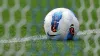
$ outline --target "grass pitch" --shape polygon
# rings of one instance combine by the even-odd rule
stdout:
[[[10,20],[11,22],[10,17],[10,11],[8,11],[16,5],[14,1],[16,0],[6,0],[8,1],[7,4],[7,8],[0,12],[2,15],[3,23],[0,24],[0,40],[5,39],[10,39],[14,38],[15,35],[16,37],[16,25],[20,22],[22,18],[22,14],[21,12],[23,8],[27,5],[31,6],[30,7],[30,10],[27,11],[25,15],[26,17],[26,25],[25,23],[22,27],[21,25],[20,32],[21,30],[20,37],[22,38],[26,36],[26,35],[29,36],[40,35],[44,34],[43,25],[43,20],[46,14],[51,10],[58,7],[65,7],[71,9],[75,14],[78,18],[78,20],[82,19],[83,21],[83,22],[80,26],[80,30],[86,30],[86,22],[90,21],[89,20],[88,18],[89,18],[87,11],[90,7],[91,6],[90,1],[91,0],[84,0],[84,4],[85,8],[83,10],[81,14],[82,14],[82,18],[81,19],[79,15],[78,17],[78,10],[83,4],[80,2],[83,0],[56,0],[58,1],[54,0],[19,0],[20,7],[14,12],[14,20],[15,20],[14,24],[12,24],[9,28],[9,36],[5,37],[4,38],[5,30],[5,24],[7,24]],[[61,41],[43,40],[33,41],[32,40],[24,42],[10,43],[0,43],[0,56],[16,56],[14,55],[21,56],[38,56],[36,55],[41,56],[62,56],[60,55],[65,56],[82,56],[84,55],[83,50],[84,52],[84,48],[86,48],[86,44],[83,40],[85,36],[79,36],[83,39],[80,39],[77,41],[69,41],[65,42]],[[96,10],[100,7],[99,4],[99,0],[93,0],[94,5],[94,9],[92,10],[90,14],[91,14],[92,21],[90,25],[88,25],[89,27],[89,29],[95,29],[95,25],[98,20]],[[94,36],[96,35],[91,35],[89,39],[88,40],[89,45],[90,45],[88,53],[87,51],[88,56],[92,56],[94,55],[93,52],[94,49],[92,48],[96,48],[96,45],[94,41]],[[0,7],[4,6],[3,5],[3,0],[0,0]],[[97,52],[99,56],[100,56],[100,50],[97,51]],[[100,46],[100,40],[99,40],[100,38],[98,38],[98,43]]]

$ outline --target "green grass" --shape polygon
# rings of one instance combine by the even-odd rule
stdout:
[[[65,7],[70,9],[75,13],[77,17],[79,17],[78,15],[78,10],[81,6],[80,0],[52,0],[48,1],[50,0],[20,0],[19,3],[20,1],[19,5],[20,3],[20,8],[14,12],[14,16],[15,22],[14,24],[10,26],[9,30],[9,34],[8,39],[10,39],[14,38],[14,37],[16,34],[16,25],[20,22],[22,17],[20,16],[22,16],[21,11],[28,3],[29,1],[30,3],[30,7],[31,7],[29,11],[27,11],[25,15],[26,17],[26,21],[27,21],[25,25],[24,25],[20,28],[21,30],[20,29],[21,33],[21,36],[20,37],[22,38],[26,36],[26,35],[31,36],[39,34],[44,34],[43,25],[43,23],[42,22],[46,14],[51,10],[57,7]],[[25,43],[24,49],[25,47],[25,52],[20,56],[35,56],[39,55],[46,56],[52,55],[50,56],[61,56],[61,54],[65,56],[67,55],[68,56],[83,56],[83,49],[86,47],[84,41],[81,39],[80,40],[76,42],[74,41],[69,41],[65,42],[61,41],[57,41],[47,40],[43,41],[41,40],[33,42],[31,41],[24,42],[18,43],[20,42],[16,43],[5,43],[3,46],[3,51],[0,55],[0,56],[4,56],[6,52],[10,51],[11,44],[13,44],[14,48],[12,49],[16,51],[12,54],[9,55],[11,56],[15,56],[16,53],[21,50],[21,48]],[[5,25],[8,21],[9,23],[10,17],[10,13],[9,9],[14,7],[15,5],[15,4],[14,0],[8,0],[8,4],[6,5],[8,5],[7,9],[5,9],[1,12],[0,13],[2,13],[3,22],[4,23],[0,24],[0,40],[5,39],[7,39],[6,37],[3,37],[5,33]],[[87,10],[90,6],[90,0],[84,0],[85,6],[85,8],[82,13],[83,19],[83,24],[80,25],[80,30],[86,30],[85,24],[89,21],[88,17]],[[95,29],[95,25],[98,20],[96,12],[97,8],[99,8],[100,7],[99,4],[99,0],[94,0],[94,5],[95,7],[91,13],[92,17],[93,23],[92,22],[89,26],[89,29]],[[95,48],[95,45],[93,37],[96,35],[91,36],[89,40],[88,38],[88,41],[89,43],[92,48]],[[90,50],[87,52],[89,56],[93,56],[93,52],[90,47]],[[0,0],[0,8],[3,4],[3,0]],[[98,55],[100,56],[100,50],[98,50]],[[99,44],[100,46],[100,42],[98,38]],[[83,36],[80,37],[83,38],[85,37]],[[81,18],[77,18],[79,19]]]

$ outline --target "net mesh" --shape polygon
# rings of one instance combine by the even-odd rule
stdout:
[[[100,31],[100,18],[100,0],[0,0],[0,56],[100,56]],[[78,34],[80,39],[77,41],[66,41],[68,42],[59,41],[45,40],[46,38],[43,28],[43,21],[46,14],[51,10],[58,7],[63,7],[71,9],[76,15],[77,16],[80,23],[80,31]]]

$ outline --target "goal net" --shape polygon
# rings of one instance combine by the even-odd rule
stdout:
[[[100,0],[0,0],[0,56],[100,56],[100,28]],[[78,41],[68,41],[64,42],[62,41],[58,41],[46,40],[47,36],[46,38],[43,28],[43,22],[44,18],[49,11],[55,8],[59,8],[57,7],[63,7],[68,8],[74,12],[78,19],[80,23],[80,30],[77,35],[78,35],[79,39]]]

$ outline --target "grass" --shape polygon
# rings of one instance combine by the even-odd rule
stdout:
[[[82,44],[82,41],[75,42],[71,41],[66,42],[60,41],[44,40],[46,41],[38,40],[40,41],[34,41],[36,42],[29,41],[25,42],[25,47],[24,45],[25,49],[25,53],[21,54],[25,56],[28,55],[28,56],[33,55],[33,56],[36,55],[34,56],[41,55],[46,56],[51,55],[56,56],[65,55],[69,55],[70,56],[74,55],[79,56],[84,54],[82,52],[83,46],[79,45]],[[11,45],[13,44],[15,48],[15,50],[14,48],[15,52],[19,52],[22,48],[21,48],[24,43],[23,42],[21,43],[17,42],[19,43],[5,43],[4,46],[3,50],[4,48],[4,53],[7,52],[9,52]],[[7,55],[11,55],[13,54],[9,54]],[[2,56],[5,54],[0,55]]]
[[[46,14],[51,10],[57,7],[65,7],[70,9],[75,13],[77,17],[79,17],[78,15],[78,10],[81,6],[80,0],[56,0],[58,1],[54,0],[19,0],[20,8],[14,12],[14,17],[15,21],[14,24],[13,24],[8,28],[9,30],[9,36],[5,37],[3,37],[6,32],[5,31],[5,25],[8,21],[9,23],[10,17],[10,13],[9,9],[13,7],[14,7],[15,3],[14,0],[8,0],[7,9],[5,9],[1,12],[0,12],[2,15],[3,23],[0,24],[0,40],[5,39],[10,39],[14,38],[15,35],[16,37],[16,26],[20,21],[21,23],[22,16],[21,12],[24,7],[28,4],[30,5],[30,10],[27,11],[25,15],[26,17],[26,24],[23,25],[20,29],[21,34],[20,34],[21,36],[20,37],[22,38],[26,36],[27,34],[27,36],[31,36],[39,34],[44,34],[43,27],[43,20]],[[0,51],[0,56],[5,56],[7,51],[8,53],[13,45],[13,50],[16,51],[10,54],[10,53],[7,55],[11,56],[15,56],[17,52],[22,51],[20,50],[24,50],[24,52],[20,55],[23,56],[35,56],[39,55],[46,56],[62,56],[60,55],[67,56],[65,55],[70,56],[83,56],[83,50],[86,46],[84,40],[80,39],[79,41],[68,41],[66,42],[60,41],[44,40],[46,41],[41,40],[33,42],[34,41],[20,42],[22,43],[17,42],[19,43],[6,43],[2,45],[1,43],[0,47],[1,45],[0,50],[3,49],[3,51]],[[90,0],[84,0],[85,5],[85,9],[82,12],[83,20],[83,24],[80,25],[80,30],[86,30],[86,24],[89,20],[88,21],[89,16],[88,18],[87,10],[90,6]],[[92,16],[93,23],[92,23],[89,25],[89,29],[95,29],[95,25],[98,20],[96,13],[96,9],[100,7],[98,2],[100,1],[98,0],[93,0],[94,2],[94,6],[95,6],[91,13],[90,13]],[[89,51],[87,52],[89,56],[93,56],[93,50],[91,49],[95,48],[95,45],[93,37],[96,35],[90,36],[93,38],[88,39],[88,42],[91,47]],[[3,4],[3,0],[0,0],[0,8]],[[100,56],[100,50],[98,50],[98,55]],[[84,38],[84,36],[81,36],[81,38]],[[100,46],[100,42],[98,38],[99,44]],[[77,18],[79,19],[81,18]],[[25,49],[22,49],[23,48]]]

